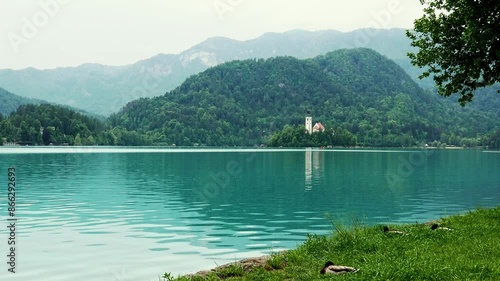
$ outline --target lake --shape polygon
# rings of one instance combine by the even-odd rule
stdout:
[[[156,280],[165,272],[176,274],[192,273],[246,257],[257,256],[295,247],[306,239],[307,234],[328,234],[333,230],[332,221],[349,225],[353,223],[368,225],[423,222],[481,207],[497,206],[500,201],[500,153],[475,150],[413,150],[225,149],[115,148],[52,147],[48,148],[2,147],[0,151],[0,208],[0,246],[2,258],[0,276],[9,280],[43,281],[126,280],[141,281]],[[16,169],[16,274],[7,273],[8,228],[7,217],[7,170],[10,166]]]

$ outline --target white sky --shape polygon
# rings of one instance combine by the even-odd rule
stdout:
[[[252,39],[266,32],[282,32],[294,29],[302,29],[312,31],[330,29],[345,31],[368,27],[390,28],[394,27],[411,28],[414,20],[422,14],[420,0],[158,0],[0,0],[0,69],[34,67],[44,69],[62,66],[75,66],[88,62],[112,65],[124,65],[148,58],[159,53],[179,53],[210,37],[223,36],[240,40]]]

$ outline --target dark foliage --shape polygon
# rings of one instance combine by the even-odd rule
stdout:
[[[412,40],[412,46],[418,48],[418,52],[409,54],[413,64],[419,67],[427,67],[420,77],[427,77],[432,76],[438,88],[438,92],[444,96],[459,94],[459,103],[464,105],[472,100],[476,89],[492,85],[500,81],[500,37],[499,33],[500,27],[500,2],[496,0],[483,0],[479,1],[463,0],[419,0],[424,6],[424,16],[415,21],[414,30],[407,32],[407,36]]]

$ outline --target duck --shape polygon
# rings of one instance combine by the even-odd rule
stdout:
[[[324,266],[320,271],[320,274],[332,274],[339,275],[351,272],[352,273],[358,272],[360,270],[352,267],[339,265],[335,265],[332,261],[327,261]]]
[[[441,227],[437,224],[432,224],[431,229],[432,230],[444,230],[451,231],[454,230],[446,227]]]
[[[384,225],[383,228],[384,233],[388,233],[401,234],[405,234],[404,232],[396,230],[390,230],[387,225]]]

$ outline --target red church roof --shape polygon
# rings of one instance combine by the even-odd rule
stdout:
[[[313,127],[313,132],[321,132],[325,131],[325,127],[319,122],[317,122]]]

